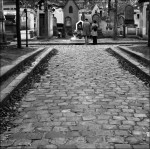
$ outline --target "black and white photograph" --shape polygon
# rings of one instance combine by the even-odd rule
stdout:
[[[0,0],[0,148],[3,149],[150,149],[150,0]]]

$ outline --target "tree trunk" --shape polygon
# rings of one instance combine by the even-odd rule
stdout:
[[[111,5],[111,0],[108,0],[108,17],[110,15]]]
[[[20,27],[20,1],[18,0],[16,0],[16,26],[17,40],[17,47],[20,48],[21,48],[21,40]]]
[[[149,20],[149,25],[148,38],[148,47],[150,47],[150,19]],[[150,4],[150,0],[149,1],[149,17],[147,18],[150,18]]]
[[[115,4],[114,13],[114,30],[113,39],[116,40],[117,38],[117,0],[115,0]]]
[[[45,8],[45,37],[47,40],[48,36],[48,4],[47,0],[45,0],[45,4],[44,2],[45,6],[44,5]]]

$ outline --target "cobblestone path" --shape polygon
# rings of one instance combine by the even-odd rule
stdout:
[[[99,45],[95,46],[89,45],[71,45],[63,46],[53,46],[60,52],[50,60],[48,69],[41,79],[40,83],[35,84],[35,88],[29,90],[26,96],[23,98],[19,109],[20,113],[15,119],[13,123],[18,125],[18,126],[3,134],[1,138],[1,146],[5,146],[7,149],[14,148],[16,149],[21,147],[34,149],[35,148],[41,149],[60,148],[68,149],[73,148],[88,148],[93,149],[97,148],[104,149],[102,148],[131,149],[147,149],[148,147],[150,134],[149,131],[149,120],[148,116],[149,104],[149,89],[145,86],[143,82],[120,67],[117,60],[104,50],[108,47]]]

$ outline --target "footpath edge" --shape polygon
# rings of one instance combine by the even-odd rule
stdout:
[[[110,48],[115,54],[119,55],[119,56],[127,61],[131,64],[131,66],[135,67],[137,70],[143,73],[145,74],[143,75],[147,75],[146,76],[150,81],[150,73],[148,69],[140,64],[140,63],[134,60],[128,56],[123,53],[122,51],[117,49],[118,48],[111,47]]]
[[[32,75],[32,73],[45,58],[52,52],[53,48],[44,48],[47,50],[43,52],[35,61],[36,62],[33,62],[31,67],[24,72],[22,73],[13,80],[6,88],[1,91],[0,105],[4,104],[13,92],[15,90],[21,86],[19,85],[23,85],[22,84],[31,73]]]

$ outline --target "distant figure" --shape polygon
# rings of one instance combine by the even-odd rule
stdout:
[[[79,38],[80,40],[82,37],[83,31],[82,24],[79,24],[78,26],[77,35]]]
[[[62,38],[62,34],[60,30],[58,30],[58,38]]]
[[[93,45],[96,45],[97,43],[97,36],[98,36],[97,32],[98,28],[98,25],[95,19],[93,23],[92,24],[92,28],[91,26],[92,30],[91,35],[92,35],[93,41]]]
[[[85,38],[85,44],[88,44],[88,39],[90,36],[91,29],[90,26],[90,22],[89,24],[88,19],[84,19],[86,20],[83,22],[83,35]]]

